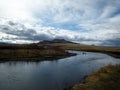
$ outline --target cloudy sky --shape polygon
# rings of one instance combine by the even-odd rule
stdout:
[[[106,45],[119,45],[120,47],[120,0],[0,0],[0,42],[19,43],[28,43],[37,42],[43,40],[50,40],[56,38],[60,38],[73,41],[76,42],[85,44]]]

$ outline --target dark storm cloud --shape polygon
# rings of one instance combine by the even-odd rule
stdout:
[[[104,41],[101,45],[105,45],[114,46],[120,46],[120,38],[117,39],[109,40]]]

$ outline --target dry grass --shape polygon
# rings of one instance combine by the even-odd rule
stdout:
[[[76,50],[89,51],[95,51],[104,52],[102,51],[107,52],[120,52],[120,47],[106,46],[97,46],[87,45],[73,44],[65,44],[60,46],[62,47],[60,48],[67,49]]]
[[[82,51],[95,52],[100,52],[105,53],[117,58],[120,58],[120,47],[106,46],[95,46],[87,45],[73,44],[65,44],[61,45],[57,45],[61,48],[67,50],[77,50]]]
[[[72,56],[68,53],[64,51],[66,50],[78,50],[82,51],[97,52],[107,53],[108,54],[115,57],[120,57],[120,47],[112,47],[96,46],[84,45],[72,43],[50,43],[46,44],[44,43],[40,43],[38,44],[34,44],[24,45],[8,44],[0,44],[0,58],[15,58],[15,57],[19,58],[23,57],[22,58],[26,57],[24,58],[28,57],[26,58],[44,57],[61,57]]]
[[[86,78],[84,82],[80,84],[76,85],[73,86],[72,90],[120,90],[120,65],[112,66],[113,65],[108,65],[108,66],[101,69],[97,72],[94,73]]]
[[[29,45],[0,45],[0,58],[1,60],[7,58],[62,58],[67,57],[72,55],[74,54],[69,53],[62,49],[55,46],[43,45],[31,44]]]

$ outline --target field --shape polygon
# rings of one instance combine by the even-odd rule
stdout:
[[[46,59],[48,58],[52,58],[50,59],[55,58],[63,58],[68,57],[76,54],[69,53],[62,49],[54,46],[42,45],[31,44],[27,45],[20,45],[12,44],[8,44],[6,45],[0,45],[0,59],[3,60],[8,59],[6,60],[10,59],[9,60],[15,59],[16,60],[19,58],[41,58],[41,61],[44,57]]]
[[[98,52],[105,53],[114,57],[119,58],[120,58],[120,47],[116,47],[114,46],[115,47],[111,46],[100,46],[88,45],[74,44],[64,44],[62,45],[57,45],[59,46],[63,49],[68,50],[76,50],[81,51],[94,52]]]
[[[41,42],[43,43],[26,44],[21,44],[23,45],[17,44],[0,44],[0,58],[27,58],[57,58],[55,57],[60,58],[68,57],[74,55],[76,54],[73,54],[69,53],[65,50],[76,50],[80,51],[95,52],[99,52],[108,54],[114,57],[119,58],[120,56],[120,47],[116,47],[104,46],[99,46],[87,45],[83,45],[75,43],[66,42],[62,43],[61,42],[57,43],[56,42],[54,43],[48,42],[50,43],[46,42],[48,43],[44,42],[46,43]]]

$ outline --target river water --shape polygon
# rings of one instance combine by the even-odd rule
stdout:
[[[63,88],[67,88],[72,85],[78,83],[82,81],[85,76],[91,74],[91,73],[96,71],[102,67],[103,67],[109,64],[118,64],[120,63],[120,59],[116,59],[112,57],[105,54],[100,53],[86,52],[85,53],[77,51],[71,51],[73,52],[78,54],[78,55],[67,58],[55,60],[53,61],[32,62],[26,62],[12,61],[4,62],[0,63],[0,90],[63,90]]]

